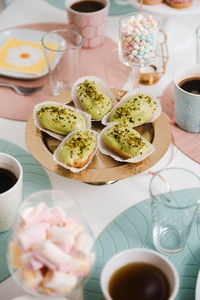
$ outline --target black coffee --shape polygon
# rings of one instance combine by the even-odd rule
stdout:
[[[131,263],[121,268],[114,273],[111,278],[109,284],[109,293],[113,300],[131,300],[135,299],[140,300],[165,300],[169,299],[170,291],[169,281],[164,273],[160,269],[153,265],[146,263]]]
[[[17,181],[17,177],[10,171],[6,169],[2,168],[0,168],[0,193],[3,193],[7,191],[13,186],[14,186]]]
[[[106,6],[102,3],[98,1],[91,1],[87,0],[85,1],[80,1],[76,2],[71,5],[71,9],[72,9],[79,12],[94,12],[100,10]]]
[[[192,77],[194,78],[189,78],[182,80],[179,84],[180,87],[184,90],[190,93],[195,94],[200,94],[200,77]]]

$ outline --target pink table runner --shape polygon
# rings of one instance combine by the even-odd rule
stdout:
[[[107,37],[106,37],[102,46],[92,49],[83,49],[82,51],[80,71],[80,76],[93,75],[101,78],[108,83],[109,86],[121,89],[128,78],[128,68],[120,62],[118,56],[117,45],[114,41]],[[41,78],[33,80],[17,80],[0,76],[0,81],[15,83],[19,85],[28,86],[33,86],[44,85],[45,87],[40,91],[29,96],[22,96],[17,94],[12,90],[4,87],[0,88],[0,117],[16,120],[27,121],[31,114],[35,105],[40,102],[49,100],[52,96],[51,90],[50,88],[48,75]],[[55,29],[63,28],[67,27],[67,24],[58,24],[54,23],[48,24],[40,23],[42,24],[31,24],[18,27],[18,28],[35,29],[35,30],[48,31]]]
[[[174,138],[173,142],[176,146],[179,149],[186,155],[196,162],[200,164],[200,134],[198,133],[192,133],[185,131],[179,127],[178,127],[175,123],[171,125],[172,133]],[[168,116],[173,122],[174,119],[174,112],[173,91],[173,83],[170,83],[160,98],[162,106],[162,109]]]

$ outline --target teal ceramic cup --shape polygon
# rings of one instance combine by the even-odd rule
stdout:
[[[200,63],[199,65],[188,67],[183,68],[176,72],[174,79],[174,92],[175,116],[175,120],[178,126],[186,131],[200,133],[200,94],[195,94],[188,92],[179,87],[180,82],[186,79],[193,78],[200,78]]]

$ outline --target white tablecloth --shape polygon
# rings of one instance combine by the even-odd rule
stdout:
[[[96,237],[105,228],[107,224],[123,211],[129,207],[149,197],[148,188],[150,177],[146,172],[119,181],[111,185],[97,186],[87,184],[62,177],[47,171],[49,177],[51,181],[53,188],[63,190],[70,196],[79,203],[84,215]],[[165,30],[168,35],[169,56],[169,60],[166,73],[158,83],[151,86],[145,87],[146,91],[152,92],[158,96],[161,95],[165,88],[173,78],[175,71],[185,65],[190,65],[195,64],[195,29],[200,23],[199,15],[191,16],[184,16],[184,20],[181,15],[165,18],[161,18],[161,27]],[[47,22],[67,22],[66,12],[51,5],[41,0],[14,0],[0,15],[0,31],[9,27],[30,23]],[[27,150],[25,139],[25,122],[13,121],[0,118],[0,138],[6,139],[22,147]],[[16,285],[11,278],[0,284],[0,300],[7,300],[24,293]],[[200,165],[191,160],[179,151],[177,151],[176,156],[171,164],[172,166],[189,168],[200,175]],[[118,37],[118,28],[119,16],[108,18],[107,35],[117,41]],[[155,171],[167,165],[174,150],[172,144],[165,156],[151,169]]]

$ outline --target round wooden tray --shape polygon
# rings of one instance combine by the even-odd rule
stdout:
[[[152,166],[160,160],[167,150],[171,141],[171,129],[167,118],[165,114],[161,113],[160,117],[155,122],[143,125],[136,128],[144,137],[154,145],[155,150],[151,155],[141,162],[132,164],[130,163],[121,163],[116,161],[112,158],[103,154],[99,150],[90,165],[84,170],[78,173],[74,173],[60,166],[53,160],[52,155],[53,152],[59,143],[59,141],[41,132],[34,124],[33,116],[30,117],[27,123],[25,132],[26,142],[29,151],[38,162],[44,167],[57,174],[77,180],[93,184],[103,184],[108,183],[122,179],[144,171]],[[63,94],[49,99],[50,101],[54,101],[62,103],[70,103],[72,99],[71,100],[70,91],[67,95]],[[117,89],[112,89],[112,90],[118,100],[127,92]],[[94,122],[93,129],[100,131],[104,126],[99,124],[99,122]]]

